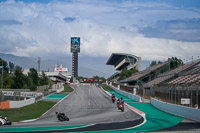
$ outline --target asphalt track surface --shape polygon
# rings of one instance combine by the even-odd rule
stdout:
[[[73,132],[94,131],[98,131],[113,130],[131,128],[140,124],[143,122],[143,118],[125,106],[125,112],[122,112],[116,108],[116,103],[112,103],[111,97],[106,94],[102,89],[97,87],[93,85],[83,85],[71,85],[76,90],[70,94],[44,115],[36,121],[24,123],[14,123],[10,128],[17,128],[21,127],[25,128],[30,127],[39,127],[64,126],[83,125],[83,127],[72,129],[59,130],[43,131],[42,132]],[[62,122],[58,121],[55,114],[56,111],[63,112],[69,117],[70,121],[66,121]],[[40,132],[42,131],[29,131],[32,132]],[[20,133],[26,132],[28,131],[20,131]],[[14,129],[13,132],[17,132]]]

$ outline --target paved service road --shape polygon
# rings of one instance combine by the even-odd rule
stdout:
[[[36,127],[47,126],[70,125],[85,125],[92,124],[91,128],[89,130],[87,126],[86,128],[81,130],[82,131],[91,131],[100,130],[100,129],[104,130],[108,130],[126,128],[132,127],[137,125],[143,122],[143,118],[139,115],[132,111],[126,107],[124,112],[122,112],[116,108],[116,103],[112,103],[111,98],[111,97],[106,94],[102,89],[95,86],[93,85],[82,84],[78,85],[72,85],[72,87],[76,90],[70,94],[54,107],[39,119],[35,121],[26,123],[18,123],[11,126],[12,127]],[[58,121],[55,114],[56,111],[63,112],[70,118],[70,121],[66,121],[62,122]],[[101,129],[103,127],[106,129]],[[70,130],[70,132],[72,131],[74,130]],[[78,131],[80,130],[76,130],[74,131]]]

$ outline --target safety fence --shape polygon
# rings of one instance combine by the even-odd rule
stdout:
[[[196,108],[200,108],[200,86],[198,85],[189,85],[185,84],[183,85],[177,84],[173,85],[165,84],[156,85],[148,89],[147,89],[140,85],[136,86],[127,86],[121,85],[114,83],[112,83],[113,86],[128,93],[137,95],[141,97],[152,97],[162,101],[165,102],[171,103],[184,106]]]
[[[189,86],[187,85],[156,85],[158,86],[154,86],[154,88],[153,88],[155,92],[155,98],[164,102],[166,102],[181,105],[189,107],[198,108],[199,108],[200,104],[200,86],[196,85]]]

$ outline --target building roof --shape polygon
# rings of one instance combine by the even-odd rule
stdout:
[[[122,58],[124,58],[128,56],[136,58],[139,58],[137,56],[129,54],[123,53],[112,53],[112,54],[108,60],[106,64],[109,65],[117,65],[115,64],[119,62],[118,61]]]

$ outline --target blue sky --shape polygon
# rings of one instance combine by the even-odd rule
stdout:
[[[81,51],[80,56],[104,57],[108,57],[113,53],[127,53],[142,57],[145,60],[165,60],[169,57],[175,56],[182,59],[190,59],[193,55],[195,60],[200,53],[200,0],[131,0],[127,1],[121,0],[105,0],[103,1],[95,0],[17,0],[0,0],[0,43],[1,47],[0,52],[5,53],[14,54],[20,56],[51,58],[56,58],[70,56],[70,36],[81,36]]]

